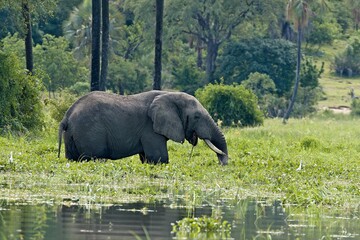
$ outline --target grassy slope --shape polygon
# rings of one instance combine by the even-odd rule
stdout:
[[[60,202],[71,198],[82,203],[101,203],[124,202],[142,200],[149,201],[160,198],[169,199],[169,204],[184,205],[196,205],[206,201],[215,204],[220,199],[235,203],[239,199],[251,197],[260,198],[280,199],[285,202],[304,206],[313,205],[327,205],[353,208],[358,205],[360,194],[360,161],[360,132],[358,119],[336,119],[328,118],[315,120],[292,120],[284,126],[279,119],[267,120],[263,127],[243,129],[225,129],[231,159],[228,166],[222,167],[217,164],[216,156],[202,144],[194,149],[193,157],[189,161],[189,155],[191,148],[189,144],[183,145],[169,142],[171,162],[167,165],[154,165],[141,164],[137,155],[123,160],[102,162],[70,162],[63,158],[57,159],[55,132],[50,136],[32,140],[0,138],[0,199]],[[12,150],[14,162],[9,164],[9,155]],[[301,161],[301,170],[297,170]]]
[[[335,40],[331,46],[325,46],[320,49],[325,54],[321,57],[316,59],[318,63],[325,62],[325,71],[320,79],[320,83],[325,93],[325,99],[319,102],[319,108],[322,109],[325,107],[334,107],[345,106],[350,107],[351,103],[351,99],[349,93],[350,89],[353,88],[355,92],[355,95],[360,96],[360,77],[346,78],[341,78],[333,74],[331,68],[331,64],[336,54],[343,52],[347,45],[349,43],[353,40],[350,38],[346,40]],[[354,38],[356,35],[354,33]]]

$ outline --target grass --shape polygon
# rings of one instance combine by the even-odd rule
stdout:
[[[346,48],[348,44],[352,42],[354,37],[360,37],[359,34],[354,33],[353,36],[347,39],[341,39],[335,40],[332,45],[325,45],[319,50],[324,54],[320,57],[314,57],[319,67],[323,61],[325,63],[324,72],[321,77],[319,82],[323,89],[325,96],[319,103],[318,107],[321,109],[329,107],[338,107],[343,106],[350,107],[351,104],[350,89],[353,88],[356,96],[360,96],[360,77],[343,78],[335,75],[331,68],[332,63],[336,55],[342,53]]]
[[[219,200],[234,204],[241,199],[249,198],[262,199],[277,199],[287,204],[295,204],[302,207],[317,206],[334,206],[342,208],[359,208],[360,190],[360,127],[360,119],[345,117],[338,117],[331,115],[313,119],[291,120],[284,126],[279,119],[266,120],[264,126],[244,129],[230,128],[224,130],[228,144],[230,160],[228,166],[223,167],[218,165],[216,156],[202,143],[194,149],[193,156],[189,159],[191,148],[190,144],[179,144],[169,141],[170,165],[155,165],[142,164],[137,156],[115,161],[70,162],[63,157],[57,159],[57,140],[55,131],[39,136],[29,136],[18,138],[0,137],[0,199],[37,202],[70,203],[76,202],[82,204],[97,203],[101,204],[140,201],[150,202],[161,199],[166,199],[173,205],[198,206],[205,202],[216,205]],[[13,161],[8,161],[12,151]]]

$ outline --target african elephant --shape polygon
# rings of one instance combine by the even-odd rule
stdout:
[[[67,111],[59,127],[59,144],[58,155],[60,157],[61,141],[64,136],[66,158],[76,160],[96,158],[117,159],[139,154],[141,161],[151,163],[168,163],[167,141],[170,139],[177,142],[183,143],[185,139],[194,146],[197,144],[198,138],[203,139],[212,150],[216,152],[220,165],[226,165],[228,161],[227,145],[224,136],[207,111],[195,97],[181,92],[151,91],[133,95],[124,96],[103,92],[92,92],[78,99]]]

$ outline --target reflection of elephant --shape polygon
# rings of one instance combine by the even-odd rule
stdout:
[[[170,139],[174,141],[183,143],[185,139],[194,146],[197,144],[198,137],[204,140],[211,149],[217,153],[220,164],[226,165],[228,158],[227,146],[224,136],[203,106],[193,96],[179,92],[150,91],[134,95],[122,96],[101,92],[92,92],[82,97],[73,104],[66,113],[59,127],[59,154],[60,156],[61,140],[64,132],[65,152],[67,158],[75,160],[98,158],[117,159],[133,155],[138,153],[142,162],[159,163],[168,163],[167,140]]]

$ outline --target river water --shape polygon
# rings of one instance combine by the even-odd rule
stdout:
[[[72,203],[65,203],[61,205],[54,205],[49,203],[35,204],[0,201],[0,239],[116,239],[179,239],[176,234],[172,232],[172,224],[186,217],[215,216],[220,216],[231,224],[231,234],[226,238],[231,239],[360,239],[360,229],[359,208],[355,211],[341,211],[331,210],[324,212],[320,212],[314,208],[300,209],[293,206],[283,206],[279,201],[272,202],[248,200],[242,200],[235,204],[220,203],[216,206],[204,205],[198,208],[188,208],[180,206],[171,205],[165,202],[147,203],[133,203],[114,205],[99,205],[95,204],[79,205]],[[207,239],[203,235],[200,239]]]

